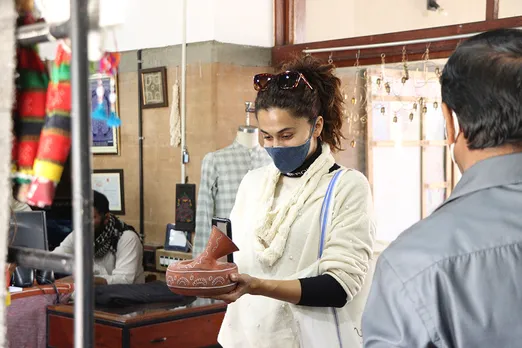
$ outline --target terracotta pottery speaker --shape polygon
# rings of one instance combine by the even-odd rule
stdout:
[[[236,283],[230,280],[230,275],[238,272],[237,266],[233,263],[221,262],[219,259],[239,250],[237,247],[227,235],[214,226],[207,245],[203,253],[193,260],[185,260],[169,265],[166,274],[167,285],[172,292],[177,294],[189,296],[211,296],[225,294],[230,292],[236,287]]]

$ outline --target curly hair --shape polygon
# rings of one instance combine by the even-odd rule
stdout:
[[[297,88],[288,90],[281,89],[274,83],[270,83],[266,90],[258,92],[255,104],[256,115],[259,110],[267,110],[273,108],[278,108],[286,110],[295,117],[306,118],[311,124],[319,115],[323,118],[324,124],[320,139],[330,147],[333,152],[342,150],[341,142],[344,137],[342,133],[343,119],[343,105],[344,101],[341,88],[341,80],[334,74],[335,66],[331,64],[325,64],[316,58],[308,55],[301,57],[297,57],[283,64],[281,71],[296,71],[302,73],[313,88],[313,91],[301,82]]]

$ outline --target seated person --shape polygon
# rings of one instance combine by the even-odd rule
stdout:
[[[14,212],[21,211],[32,211],[32,210],[29,205],[26,204],[18,201],[17,199],[12,196],[11,195],[10,202],[10,207]]]
[[[94,272],[96,285],[115,284],[127,284],[144,283],[144,273],[142,264],[143,254],[143,247],[141,238],[137,231],[131,226],[126,224],[115,216],[109,213],[109,202],[105,195],[99,192],[94,190],[93,197],[94,233]],[[74,254],[74,232],[73,230],[53,252],[60,254]],[[59,279],[59,281],[70,281],[71,277]]]

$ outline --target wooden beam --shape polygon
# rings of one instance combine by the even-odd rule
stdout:
[[[496,20],[498,19],[499,7],[499,0],[487,0],[486,3],[486,21]]]
[[[285,44],[286,21],[285,6],[286,0],[274,0],[274,24],[275,46],[280,46]]]
[[[301,53],[305,49],[314,49],[355,46],[359,45],[387,43],[393,42],[442,37],[479,32],[503,28],[522,27],[522,16],[508,18],[447,26],[400,32],[341,39],[274,47],[272,51],[272,61],[274,66],[278,66],[293,55]],[[386,54],[386,62],[400,62],[402,57],[402,45],[389,47],[368,49],[360,51],[359,65],[368,65],[379,64],[381,60],[381,53]],[[429,43],[430,58],[447,58],[453,51],[461,40],[447,40]],[[357,51],[352,50],[333,52],[332,59],[337,67],[353,66]],[[421,59],[429,44],[415,44],[406,46],[409,61]],[[313,53],[313,55],[326,61],[331,52]]]
[[[306,34],[306,0],[289,0],[292,4],[291,6],[292,10],[290,18],[292,30],[292,34],[291,39],[289,43],[294,44],[304,43]]]
[[[290,45],[305,42],[306,10],[306,0],[274,0],[274,22],[275,44],[277,46]]]

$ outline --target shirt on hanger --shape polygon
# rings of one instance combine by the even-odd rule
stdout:
[[[212,217],[229,218],[236,196],[239,186],[244,176],[251,170],[267,165],[271,163],[271,159],[263,147],[258,145],[253,148],[247,148],[235,140],[232,144],[224,148],[206,155],[202,162],[202,170],[197,203],[196,216],[196,229],[193,252],[194,257],[200,254],[205,248],[209,238],[211,230]]]

